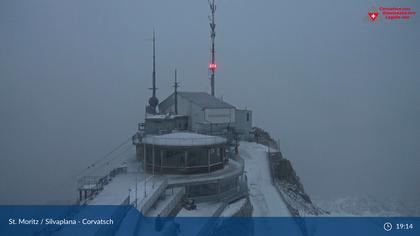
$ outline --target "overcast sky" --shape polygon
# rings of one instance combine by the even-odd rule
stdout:
[[[385,6],[412,7],[419,14],[420,6],[419,1],[305,1],[279,1],[219,0],[216,15],[216,58],[218,65],[216,76],[216,95],[240,108],[246,107],[253,110],[254,125],[266,129],[275,138],[279,138],[284,156],[292,161],[307,191],[316,198],[327,199],[349,196],[369,195],[391,197],[420,204],[420,15],[406,21],[390,21],[382,18],[376,23],[368,22],[367,13],[373,7]],[[151,83],[151,36],[154,27],[157,33],[157,73],[158,97],[162,100],[172,91],[173,69],[178,68],[182,91],[210,91],[208,76],[209,47],[208,6],[206,0],[163,1],[159,0],[70,0],[66,1],[48,0],[28,1],[2,0],[0,7],[0,203],[40,203],[53,200],[74,199],[77,195],[72,187],[80,170],[136,132],[137,123],[142,121]]]

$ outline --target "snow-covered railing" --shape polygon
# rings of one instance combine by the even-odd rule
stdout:
[[[78,189],[83,190],[98,190],[102,188],[105,183],[105,179],[101,176],[84,176],[78,180]]]
[[[225,202],[231,202],[237,199],[239,199],[247,196],[248,194],[248,188],[246,182],[246,181],[241,178],[240,179],[237,186],[233,187],[233,188],[223,192],[199,197],[194,197],[192,198],[198,202],[204,202],[208,201],[217,200]]]
[[[78,185],[79,197],[78,204],[83,205],[87,203],[93,196],[98,194],[99,192],[103,190],[105,185],[106,185],[110,182],[112,178],[119,174],[128,172],[127,171],[127,166],[125,165],[121,165],[123,166],[117,167],[112,169],[108,174],[100,176],[84,176],[79,179],[77,183]]]
[[[189,169],[206,168],[211,168],[215,166],[219,166],[223,164],[223,162],[222,161],[216,162],[204,165],[198,165],[180,166],[176,166],[158,165],[159,164],[153,165],[153,163],[149,163],[148,162],[147,167],[153,168],[153,166],[157,169],[181,169],[179,170],[185,169]]]

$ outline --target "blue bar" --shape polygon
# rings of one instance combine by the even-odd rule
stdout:
[[[380,235],[388,236],[395,235],[420,236],[420,217],[331,217],[327,216],[321,217],[228,217],[148,217],[142,216],[133,206],[0,206],[0,235],[109,235],[193,235],[261,235],[265,236],[296,235],[348,236],[363,235],[369,236]]]

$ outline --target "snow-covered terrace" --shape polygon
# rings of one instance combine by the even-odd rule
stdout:
[[[166,188],[166,183],[165,179],[157,176],[152,176],[142,173],[132,173],[120,174],[114,177],[112,181],[104,187],[104,189],[98,193],[98,195],[85,203],[89,205],[121,205],[134,204],[137,195],[138,210],[142,212],[146,207],[149,208],[158,196],[157,195],[160,189]],[[62,230],[57,233],[57,235],[96,235],[102,227],[101,225],[95,225],[91,227],[80,227],[76,228],[68,227],[63,227]],[[94,212],[87,210],[83,210],[78,213],[78,218],[94,219],[95,217]],[[109,212],[108,215],[100,216],[104,218],[108,217],[112,219],[114,212]],[[139,214],[135,210],[130,212],[132,213]],[[116,212],[120,208],[115,208]],[[137,189],[136,186],[136,180],[137,182]],[[144,194],[146,189],[146,195]]]
[[[130,202],[134,202],[137,196],[138,204],[141,204],[145,199],[144,193],[146,189],[146,198],[152,193],[164,182],[164,178],[160,178],[157,176],[150,178],[150,176],[146,174],[142,173],[128,173],[126,174],[117,175],[109,184],[105,186],[103,190],[96,196],[91,200],[86,203],[89,205],[121,205],[129,196]],[[137,188],[136,187],[136,180],[137,182]],[[136,194],[136,188],[138,193]]]
[[[142,140],[143,143],[147,144],[165,146],[204,146],[222,144],[226,143],[226,139],[221,137],[188,132],[175,132],[177,133],[172,133],[160,135],[146,135]]]
[[[103,190],[99,191],[98,194],[91,199],[86,201],[86,205],[120,205],[129,197],[130,203],[134,202],[137,195],[138,203],[145,200],[143,200],[145,191],[147,196],[148,196],[156,190],[165,180],[165,178],[161,176],[152,176],[143,172],[142,171],[141,166],[134,156],[122,162],[124,163],[120,166],[126,168],[126,172],[118,173],[104,186]],[[136,193],[137,188],[137,194]]]

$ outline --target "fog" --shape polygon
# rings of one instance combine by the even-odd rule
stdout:
[[[396,198],[414,205],[420,203],[420,19],[418,15],[407,21],[391,21],[380,18],[376,24],[367,21],[367,12],[374,6],[366,1],[321,1],[301,3],[294,1],[277,1],[219,0],[216,15],[216,58],[218,65],[216,76],[216,95],[238,107],[252,109],[254,125],[266,129],[275,139],[279,139],[284,156],[291,160],[306,189],[311,196],[323,199],[367,195]],[[144,107],[151,92],[151,36],[154,27],[157,33],[157,76],[158,96],[162,101],[172,90],[173,70],[177,68],[182,91],[210,91],[208,76],[209,48],[208,6],[205,0],[164,1],[158,0],[132,1],[58,1],[54,0],[22,1],[5,0],[0,5],[0,204],[63,202],[74,200],[77,194],[74,188],[79,172],[136,132],[137,124],[144,118]],[[418,1],[384,1],[375,6],[391,6],[412,7],[417,13],[420,9]]]

